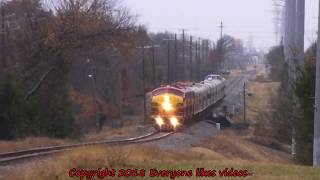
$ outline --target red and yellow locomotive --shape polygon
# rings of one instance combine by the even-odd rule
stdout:
[[[184,122],[192,119],[196,116],[199,116],[222,99],[225,95],[225,79],[218,75],[208,75],[205,80],[199,83],[190,84],[184,83],[178,83],[174,85],[160,87],[152,91],[151,104],[151,118],[156,125],[160,129],[176,129],[181,126]]]

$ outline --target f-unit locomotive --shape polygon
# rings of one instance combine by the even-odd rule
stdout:
[[[175,85],[171,85],[160,87],[152,91],[151,104],[151,118],[157,128],[162,129],[172,129],[174,130],[181,126],[184,122],[189,121],[197,116],[199,116],[214,105],[219,101],[224,98],[226,86],[225,79],[219,75],[212,75],[214,74],[206,76],[205,80],[199,83],[187,84],[189,83],[176,83]]]

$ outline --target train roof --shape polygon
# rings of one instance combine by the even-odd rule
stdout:
[[[178,82],[173,85],[169,85],[160,87],[155,89],[152,91],[152,95],[154,96],[165,93],[172,93],[181,96],[185,96],[186,93],[191,92],[200,92],[205,91],[208,87],[212,87],[216,86],[225,80],[222,76],[213,74],[209,74],[211,75],[206,76],[205,80],[199,83],[185,82]]]
[[[184,96],[185,92],[186,92],[185,89],[186,88],[181,88],[168,85],[167,86],[163,86],[155,89],[152,91],[152,95],[154,96],[165,93],[170,93],[175,94],[180,96]]]
[[[205,79],[206,80],[210,80],[208,81],[214,80],[218,80],[222,81],[226,79],[224,78],[220,75],[214,74],[210,74],[206,76]]]

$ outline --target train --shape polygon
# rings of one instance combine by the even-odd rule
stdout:
[[[204,114],[211,110],[210,109],[224,98],[226,94],[226,80],[221,75],[211,74],[206,76],[204,80],[198,83],[182,83],[182,82],[171,85],[162,86],[153,90],[151,93],[151,110],[150,119],[157,129],[162,130],[176,130],[183,126],[185,123],[194,119],[198,119]]]

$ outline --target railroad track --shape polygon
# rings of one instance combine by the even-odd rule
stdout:
[[[125,145],[134,144],[145,143],[159,140],[169,136],[175,132],[153,132],[140,136],[126,139],[118,140],[113,140],[97,141],[82,143],[67,145],[55,146],[36,148],[24,150],[5,153],[1,153],[0,156],[0,165],[4,165],[15,162],[28,159],[41,157],[71,150],[82,147],[100,145]]]
[[[71,150],[82,147],[98,145],[126,145],[144,143],[155,141],[162,139],[171,135],[174,132],[153,132],[140,136],[126,139],[118,140],[111,140],[97,141],[82,143],[66,145],[57,146],[43,147],[24,150],[5,153],[0,153],[0,165],[3,165],[23,160],[40,157],[54,154]],[[245,77],[244,75],[240,75],[235,77],[229,81],[226,90],[227,94],[231,93],[237,86]],[[215,126],[215,122],[211,121],[206,121],[211,124]]]
[[[227,87],[226,92],[228,94],[232,92],[239,84],[239,83],[243,83],[244,82],[243,80],[247,81],[249,77],[255,74],[255,71],[249,71],[248,74],[242,74],[238,76],[233,77],[233,79],[232,79],[227,83]]]
[[[244,78],[244,76],[242,75],[238,76],[237,76],[232,79],[227,85],[226,93],[228,94],[232,92]]]

